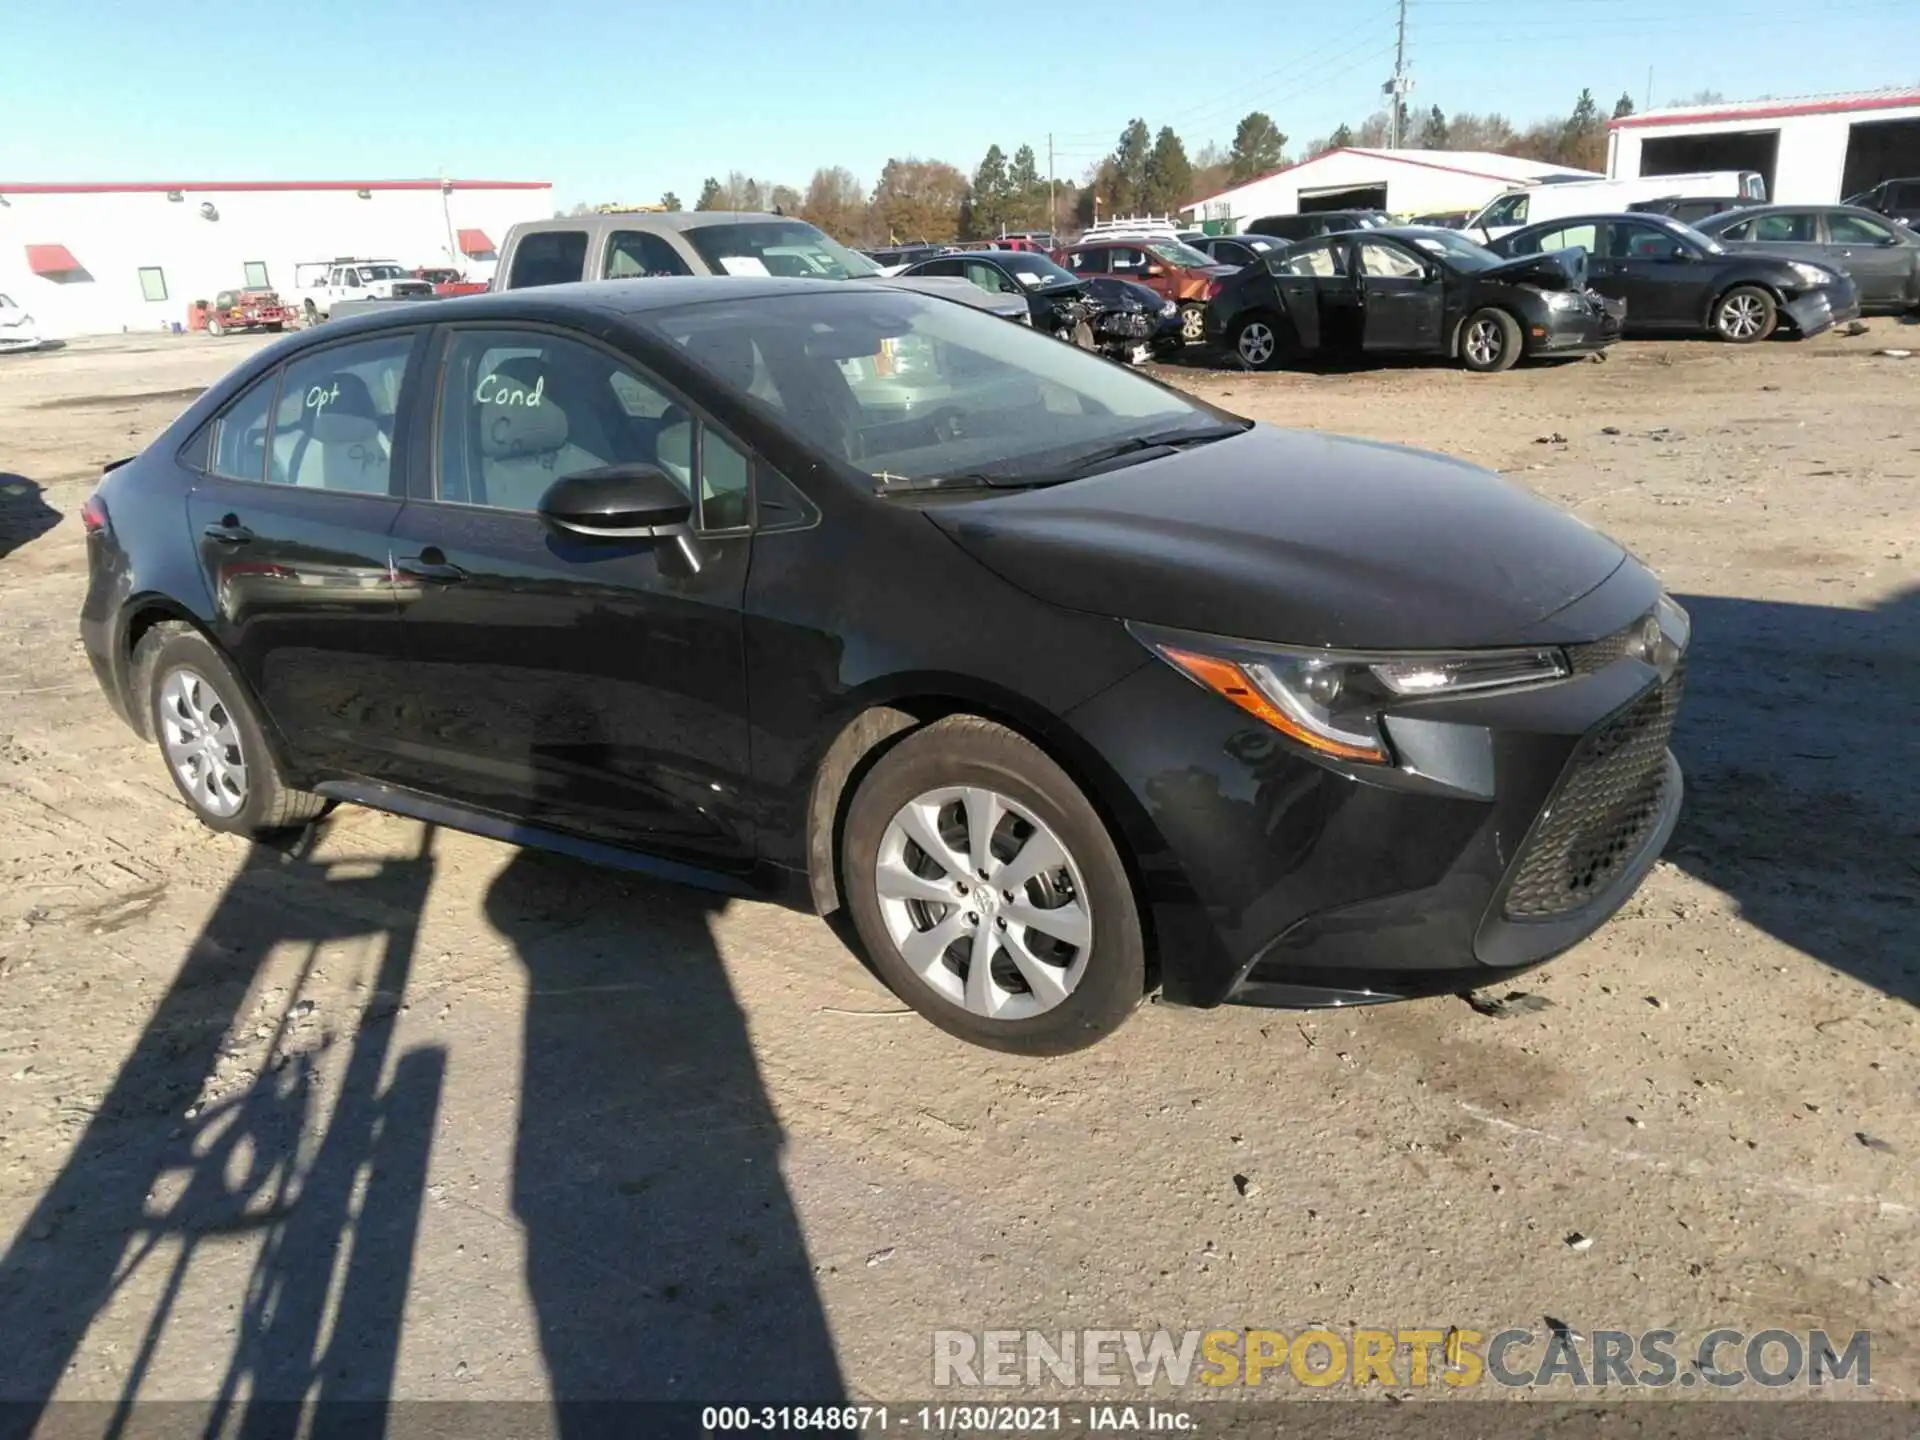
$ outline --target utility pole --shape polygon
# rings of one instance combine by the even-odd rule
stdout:
[[[1407,0],[1399,0],[1395,65],[1392,78],[1383,87],[1383,91],[1389,98],[1389,149],[1397,149],[1402,145],[1401,120],[1405,105],[1405,96],[1413,87],[1413,83],[1405,74],[1405,55]]]
[[[1047,138],[1048,168],[1048,200],[1044,224],[1045,229],[1051,237],[1055,224],[1055,210],[1056,202],[1053,134],[1049,132]]]
[[[1648,71],[1647,84],[1643,109],[1648,110],[1652,109],[1651,99],[1653,91],[1654,66],[1649,64]]]

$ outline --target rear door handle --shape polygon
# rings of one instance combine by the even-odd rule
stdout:
[[[203,532],[206,537],[227,544],[238,544],[247,542],[255,538],[253,532],[239,522],[236,516],[230,514],[224,517],[217,523],[206,526]]]
[[[443,553],[436,548],[430,547],[417,556],[402,558],[395,563],[396,572],[409,578],[433,583],[448,584],[460,582],[468,578],[468,573],[462,568],[445,560]]]

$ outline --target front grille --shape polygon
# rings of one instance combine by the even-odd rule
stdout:
[[[1684,658],[1670,679],[1609,719],[1579,742],[1543,818],[1517,863],[1503,909],[1508,919],[1544,919],[1578,909],[1609,886],[1635,855],[1659,819],[1667,785],[1666,752],[1684,683]]]

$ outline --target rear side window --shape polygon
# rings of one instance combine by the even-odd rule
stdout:
[[[259,381],[228,407],[216,424],[212,450],[211,470],[214,474],[235,479],[258,481],[264,480],[271,418],[280,375],[275,371]]]
[[[1750,232],[1739,237],[1766,242],[1792,242],[1809,243],[1816,239],[1813,214],[1775,214],[1758,217],[1752,222]]]
[[[665,238],[651,232],[633,231],[616,231],[609,237],[603,270],[604,277],[610,279],[690,275],[692,270]]]
[[[1743,242],[1752,239],[1755,221],[1747,220],[1730,225],[1719,232],[1719,238],[1729,241]]]
[[[368,494],[391,493],[391,460],[401,385],[414,340],[411,333],[330,347],[295,359],[284,368],[274,419],[268,479],[274,483]]]
[[[1920,181],[1904,181],[1887,186],[1884,203],[1903,209],[1920,208]]]
[[[523,235],[516,247],[507,288],[524,288],[576,282],[583,279],[587,249],[587,237],[584,231],[536,231]]]
[[[1273,274],[1287,276],[1325,278],[1342,277],[1347,274],[1346,259],[1343,247],[1326,244],[1318,244],[1294,249],[1270,260],[1269,264]]]
[[[1087,274],[1103,274],[1108,272],[1108,251],[1102,247],[1094,247],[1070,252],[1067,259],[1067,267],[1076,273]]]

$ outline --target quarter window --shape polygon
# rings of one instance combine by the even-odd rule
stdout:
[[[139,280],[144,299],[149,302],[164,301],[169,297],[163,271],[160,267],[143,267],[139,269]]]
[[[588,236],[583,230],[565,231],[535,231],[522,236],[515,248],[508,288],[524,288],[581,281],[584,275]]]
[[[611,279],[690,275],[692,270],[665,238],[651,232],[637,231],[616,231],[609,237],[604,269],[605,277]]]
[[[1828,225],[1831,243],[1874,245],[1886,243],[1893,239],[1892,231],[1881,223],[1856,216],[1843,214],[1829,215]]]
[[[579,472],[619,464],[652,464],[668,474],[699,506],[704,528],[734,529],[751,521],[751,466],[745,454],[699,420],[661,388],[609,354],[575,340],[538,332],[460,331],[449,342],[440,402],[438,496],[441,500],[533,513],[554,481]]]
[[[277,370],[255,384],[230,405],[216,423],[211,468],[214,474],[234,479],[262,481],[265,475],[269,430],[279,376]]]
[[[401,385],[414,339],[411,333],[326,348],[291,361],[284,370],[274,417],[268,478],[271,482],[355,493],[388,494],[391,490],[391,461]]]

